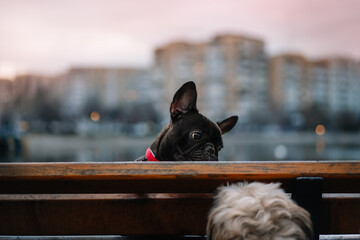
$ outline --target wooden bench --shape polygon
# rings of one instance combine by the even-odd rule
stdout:
[[[297,201],[311,212],[317,234],[360,234],[360,162],[350,161],[332,162],[205,162],[183,163],[172,162],[142,163],[129,162],[115,163],[0,163],[0,235],[6,236],[37,235],[170,235],[197,235],[204,239],[207,214],[212,204],[212,196],[218,186],[239,181],[281,182],[284,189],[292,195]]]

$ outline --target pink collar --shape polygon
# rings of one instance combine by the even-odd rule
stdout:
[[[150,148],[150,147],[146,150],[146,154],[145,155],[147,160],[150,161],[158,161],[160,160],[156,159],[154,154]]]

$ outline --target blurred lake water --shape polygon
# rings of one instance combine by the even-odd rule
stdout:
[[[289,160],[293,161],[310,160],[360,160],[360,134],[327,134],[323,136],[318,136],[312,133],[282,133],[280,134],[231,134],[223,136],[224,144],[224,148],[219,154],[220,161],[266,161]],[[138,157],[144,155],[145,151],[155,138],[155,136],[142,138],[121,136],[117,137],[96,136],[98,137],[62,135],[35,135],[31,134],[25,136],[22,140],[22,152],[18,157],[11,153],[0,157],[0,162],[103,162],[132,161]]]

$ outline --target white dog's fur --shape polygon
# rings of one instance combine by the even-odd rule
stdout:
[[[255,182],[250,184],[244,183],[239,183],[228,186],[220,187],[215,198],[215,206],[210,210],[207,228],[207,233],[208,239],[217,240],[304,240],[312,238],[312,225],[309,213],[294,203],[284,191],[279,188],[280,184],[276,183],[266,184]]]

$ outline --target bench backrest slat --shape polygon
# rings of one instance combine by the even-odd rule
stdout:
[[[0,193],[106,193],[127,192],[131,193],[156,192],[213,192],[219,185],[229,182],[244,181],[282,182],[284,187],[290,192],[294,181],[297,177],[324,177],[324,192],[347,193],[358,193],[360,188],[360,162],[229,162],[211,163],[207,162],[197,163],[131,163],[91,163],[77,164],[55,163],[11,164],[0,164]]]

